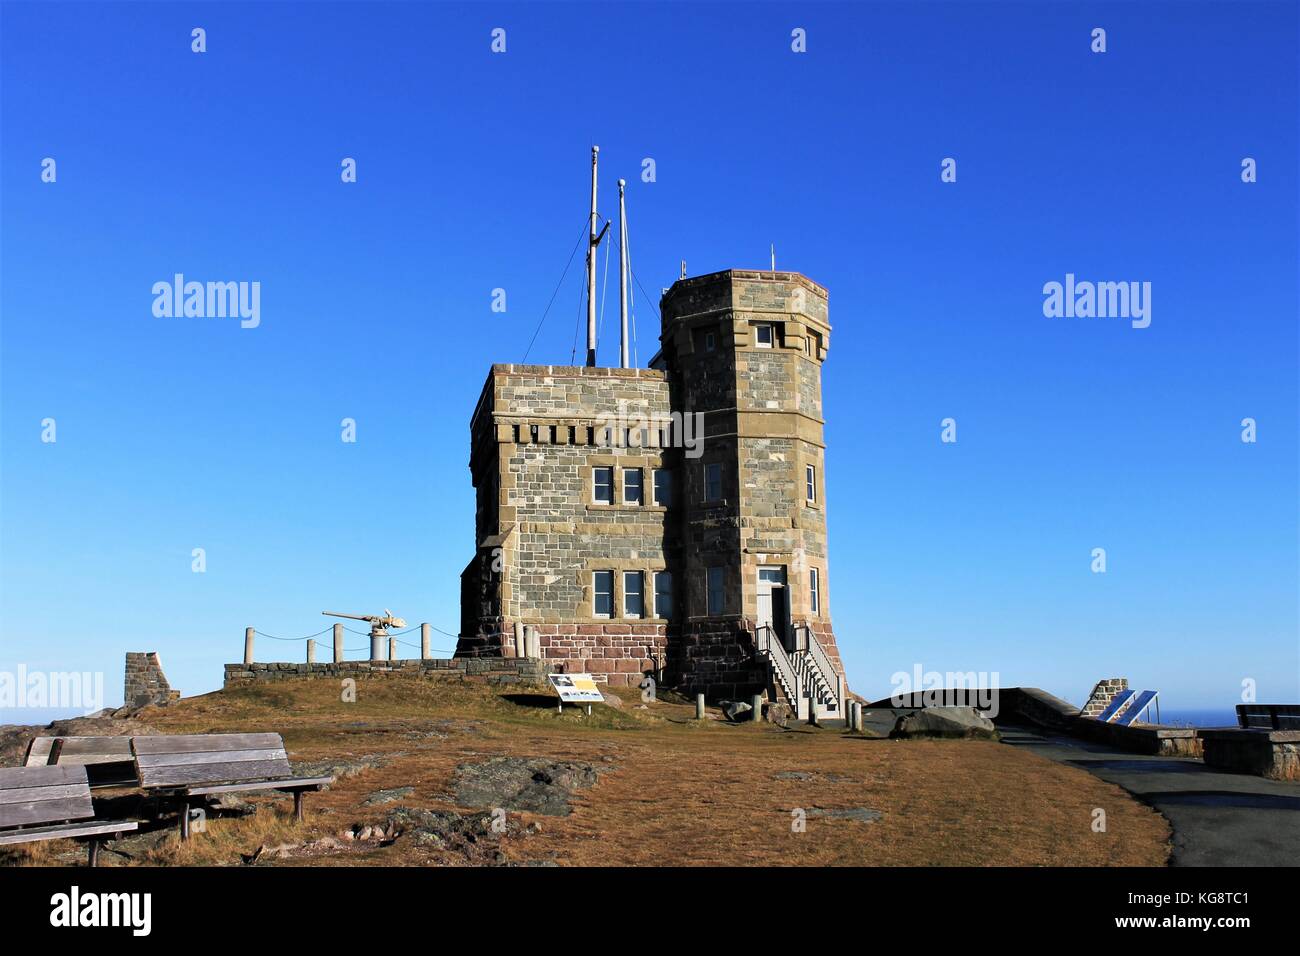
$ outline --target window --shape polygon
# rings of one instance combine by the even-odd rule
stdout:
[[[672,504],[672,473],[669,469],[654,469],[653,478],[654,485],[653,490],[655,504],[666,508]]]
[[[716,502],[722,500],[722,465],[718,463],[705,464],[705,501],[710,502]]]
[[[625,617],[639,618],[644,616],[643,581],[643,571],[626,571],[623,576],[624,590],[623,600]]]
[[[707,571],[707,615],[712,616],[722,615],[724,607],[724,577],[725,569],[721,567],[709,567]]]
[[[704,350],[707,352],[713,352],[716,348],[716,335],[714,331],[709,331],[704,334]]]
[[[760,347],[769,348],[773,347],[774,341],[774,327],[769,324],[761,324],[756,327],[756,344]]]
[[[814,465],[806,465],[806,500],[809,502],[816,502],[817,498],[816,491],[816,470]]]
[[[593,576],[593,615],[599,617],[612,617],[613,607],[613,571],[594,571]]]
[[[613,504],[613,469],[609,467],[598,467],[593,469],[593,499],[596,504]]]
[[[642,469],[623,469],[623,503],[639,505],[643,503],[643,492]]]
[[[811,612],[815,615],[820,615],[820,588],[819,569],[815,568],[810,568],[810,598]]]
[[[655,594],[654,598],[655,615],[662,619],[670,619],[672,615],[672,574],[667,571],[658,571],[654,576]]]

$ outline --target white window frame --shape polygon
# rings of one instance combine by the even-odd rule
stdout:
[[[592,499],[594,504],[609,505],[614,504],[615,484],[615,469],[611,466],[593,466],[592,471]],[[597,474],[602,471],[606,471],[610,474],[607,485],[609,492],[608,500],[601,500],[598,490],[602,484],[597,480]]]
[[[820,572],[818,568],[814,567],[810,569],[810,599],[811,613],[816,616],[821,616]]]
[[[622,504],[627,505],[643,505],[645,501],[644,472],[642,468],[623,468],[622,473]],[[635,501],[628,498],[628,479],[631,474],[636,474],[636,486],[638,493],[638,497]]]
[[[623,593],[622,597],[623,611],[623,617],[639,619],[645,617],[645,572],[638,570],[624,570],[623,575]],[[638,593],[641,606],[640,611],[635,614],[630,610],[628,604],[629,594]],[[638,589],[634,592],[629,589],[628,583],[630,579],[638,581]]]
[[[704,333],[704,347],[706,352],[712,352],[716,350],[716,332],[711,330]]]
[[[654,617],[661,619],[668,620],[672,618],[673,612],[673,577],[671,572],[666,570],[653,571],[654,601]],[[661,579],[666,580],[667,587],[661,591],[667,595],[667,614],[660,605],[661,590],[660,585]]]
[[[615,572],[606,568],[592,571],[592,614],[594,618],[612,619],[615,606]],[[600,575],[609,575],[609,612],[605,613],[598,610],[599,597],[602,593],[599,588]]]
[[[806,496],[806,501],[815,504],[817,500],[816,475],[816,466],[812,464],[807,464],[805,472]]]
[[[725,587],[725,568],[721,566],[713,566],[706,569],[706,615],[710,617],[719,616],[725,613],[726,606]],[[713,597],[715,593],[715,578],[717,585],[716,592],[718,596],[718,601],[715,608]]]
[[[757,347],[762,348],[772,348],[775,346],[776,336],[775,326],[770,323],[762,323],[755,326],[755,342]],[[762,342],[762,333],[766,330],[768,337],[768,342]]]

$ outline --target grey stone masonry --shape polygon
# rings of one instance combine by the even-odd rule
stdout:
[[[1081,712],[1081,716],[1089,718],[1095,717],[1102,713],[1115,696],[1128,688],[1128,682],[1126,678],[1112,678],[1099,681],[1095,686]]]
[[[180,698],[179,692],[172,690],[164,674],[158,652],[128,652],[126,656],[125,673],[124,704],[130,707],[138,707],[154,704],[163,704]]]
[[[368,661],[348,661],[337,663],[277,663],[225,664],[224,687],[231,687],[245,684],[303,679],[362,679],[387,675],[407,675],[435,680],[490,684],[539,686],[545,684],[549,669],[546,662],[537,659],[464,658],[460,659],[414,659],[372,662]]]

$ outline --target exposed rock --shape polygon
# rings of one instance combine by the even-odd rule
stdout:
[[[793,709],[786,703],[773,701],[768,704],[765,715],[767,721],[775,724],[784,728],[794,717]]]
[[[499,843],[502,836],[519,830],[519,822],[504,818],[504,832],[498,832],[493,829],[493,816],[481,813],[464,813],[416,808],[398,808],[389,812],[388,821],[391,836],[395,839],[409,838],[416,846],[474,865],[501,865],[506,863],[504,855],[500,850]]]
[[[542,758],[498,757],[479,764],[463,764],[458,767],[453,781],[456,802],[464,806],[525,811],[554,816],[566,816],[571,812],[570,799],[575,791],[589,788],[598,782],[599,774],[614,769],[608,766],[599,767],[573,762],[558,762]]]
[[[995,727],[992,721],[978,713],[973,707],[933,707],[900,716],[890,736],[905,737],[935,736],[942,737],[971,737],[992,738],[995,734]]]
[[[814,807],[807,810],[806,815],[810,817],[826,817],[836,819],[842,819],[857,820],[863,822],[873,822],[879,820],[882,816],[881,811],[868,808],[826,808]]]
[[[752,704],[745,702],[724,700],[720,702],[720,708],[729,721],[735,722],[739,722],[743,719],[747,720],[752,718],[746,716],[752,711]]]
[[[414,793],[414,788],[410,786],[405,786],[386,790],[380,790],[370,794],[362,805],[371,806],[381,805],[398,801],[403,799]]]
[[[304,777],[333,776],[340,779],[354,776],[364,771],[385,766],[393,759],[406,756],[406,752],[393,752],[382,754],[365,754],[353,756],[337,756],[322,760],[306,762],[294,762],[295,775]]]
[[[612,692],[602,692],[604,703],[614,709],[621,710],[624,705],[622,699]]]
[[[780,771],[773,775],[774,779],[783,780],[809,780],[813,778],[813,773],[805,771]]]

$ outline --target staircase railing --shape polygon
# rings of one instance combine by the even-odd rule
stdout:
[[[810,627],[806,624],[795,627],[797,653],[796,657],[802,665],[800,669],[810,688],[819,691],[821,699],[830,705],[830,709],[838,711],[843,696],[841,688],[841,679]]]
[[[755,642],[758,652],[764,655],[769,664],[773,675],[788,699],[795,704],[796,710],[800,709],[802,682],[781,641],[770,626],[764,625],[755,629]]]

